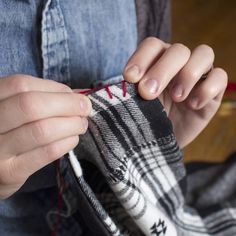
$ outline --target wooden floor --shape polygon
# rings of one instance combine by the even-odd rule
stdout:
[[[236,81],[236,0],[172,0],[172,27],[173,31],[172,38],[172,42],[180,42],[185,44],[192,49],[198,45],[204,43],[210,45],[214,49],[216,56],[216,60],[214,66],[219,66],[224,68],[228,73],[230,81]],[[208,126],[199,136],[199,137],[184,150],[186,162],[193,161],[209,161],[216,162],[224,160],[231,153],[236,149],[236,108],[228,108],[228,104],[224,104]],[[236,91],[235,94],[229,94],[224,98],[226,101],[229,97],[236,100]]]

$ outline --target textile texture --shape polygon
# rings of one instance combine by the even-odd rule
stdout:
[[[129,84],[124,89],[123,84],[109,86],[109,94],[107,88],[88,95],[93,104],[93,110],[89,120],[89,131],[82,137],[78,148],[74,151],[77,155],[77,165],[71,164],[77,178],[77,184],[83,189],[86,196],[92,204],[95,211],[111,235],[197,235],[234,235],[236,231],[235,224],[235,205],[234,201],[203,208],[188,204],[186,197],[186,172],[181,151],[178,146],[169,120],[163,107],[158,99],[151,101],[145,101],[138,96],[134,85]],[[95,170],[88,175],[83,173],[83,166],[93,165]]]

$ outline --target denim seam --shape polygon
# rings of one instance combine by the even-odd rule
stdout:
[[[64,42],[63,44],[65,53],[65,57],[63,61],[63,68],[65,64],[66,70],[66,81],[70,82],[70,78],[69,63],[69,55],[68,40],[67,41],[68,37],[65,25],[65,23],[61,9],[59,7],[59,0],[57,0],[57,10],[59,14],[58,14],[60,19],[63,23],[63,30]]]
[[[66,31],[64,19],[59,5],[59,1],[55,0],[55,6],[51,11],[50,5],[54,0],[48,0],[45,7],[43,14],[42,31],[42,50],[44,65],[43,74],[45,78],[52,79],[57,79],[61,82],[66,82],[70,83],[69,57],[68,36]],[[56,71],[52,74],[52,66],[50,66],[53,58],[52,59],[49,52],[50,50],[50,46],[52,47],[51,50],[54,54],[55,59],[56,63],[55,68],[56,66]],[[52,30],[52,25],[49,19],[50,15],[52,19],[56,17],[59,22],[55,24],[55,29]],[[53,46],[54,42],[50,44],[50,34],[55,36],[57,40]],[[57,46],[61,47],[60,54],[57,54],[58,50],[55,50],[56,45]],[[64,75],[60,69],[65,68]],[[59,30],[61,30],[61,34],[59,34]],[[53,10],[55,12],[50,12]],[[62,42],[60,46],[60,42]]]

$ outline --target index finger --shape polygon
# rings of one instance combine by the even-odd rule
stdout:
[[[16,95],[0,101],[0,134],[4,133],[28,123],[39,120],[54,117],[59,117],[78,116],[85,117],[89,115],[91,111],[91,103],[89,99],[84,95],[73,93],[57,93],[41,92],[35,91],[37,92],[27,92]]]
[[[20,75],[13,75],[6,77],[0,79],[0,100],[2,100],[20,93],[32,91],[51,92],[72,92],[72,90],[67,86],[61,83],[52,80],[42,79],[28,75],[22,75],[18,74]]]
[[[155,61],[160,57],[169,46],[169,45],[165,43],[157,38],[153,37],[149,37],[145,39],[144,39],[139,46],[132,56],[130,58],[125,68],[123,73],[125,80],[131,83],[135,83],[139,81],[147,71],[154,62]]]

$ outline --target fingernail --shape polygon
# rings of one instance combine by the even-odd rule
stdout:
[[[158,84],[156,80],[152,79],[146,79],[144,82],[144,86],[147,91],[153,94],[157,93],[158,89]]]
[[[80,103],[79,101],[80,107],[80,109],[83,110],[87,110],[87,103],[85,99],[84,98],[80,98]]]
[[[196,109],[198,106],[199,101],[198,98],[194,97],[196,98],[192,98],[190,101],[190,104],[192,108]]]
[[[183,89],[181,85],[175,85],[172,89],[172,91],[173,95],[177,98],[179,98],[183,96]]]
[[[137,77],[139,74],[139,67],[136,65],[130,67],[126,70],[126,74],[129,76],[133,77]]]

